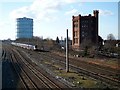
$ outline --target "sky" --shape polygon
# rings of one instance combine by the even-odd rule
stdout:
[[[57,36],[61,39],[62,36],[63,40],[66,36],[66,29],[68,29],[68,33],[70,38],[72,39],[72,17],[73,15],[76,16],[80,14],[83,16],[85,15],[92,14],[93,16],[93,10],[99,10],[99,36],[100,36],[104,39],[106,39],[108,34],[112,34],[111,33],[116,37],[114,38],[118,39],[118,0],[97,0],[97,2],[94,0],[70,0],[26,0],[28,1],[22,0],[10,0],[12,1],[6,0],[1,0],[0,3],[0,38],[1,40],[10,38],[11,39],[13,40],[16,39],[17,33],[16,35],[17,30],[16,27],[17,29],[16,23],[17,25],[16,18],[20,18],[24,17],[33,18],[34,22],[33,31],[34,32],[33,35],[36,36],[46,38],[50,38],[55,40]]]

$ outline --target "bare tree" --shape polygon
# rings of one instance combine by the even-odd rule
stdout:
[[[90,48],[93,44],[91,40],[89,39],[84,39],[81,43],[81,48],[86,48],[84,47]]]
[[[84,56],[88,55],[88,51],[93,45],[93,44],[91,40],[86,38],[86,39],[83,40],[81,44],[81,49],[85,50],[84,51]]]
[[[115,40],[115,38],[113,34],[108,34],[107,39],[108,40]]]
[[[51,38],[47,38],[45,39],[44,40],[44,50],[45,48],[49,50],[52,48],[53,48],[54,44],[54,42]]]
[[[60,42],[58,37],[57,35],[56,42],[58,45]]]

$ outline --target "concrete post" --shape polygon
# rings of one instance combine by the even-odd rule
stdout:
[[[67,32],[66,41],[66,72],[69,72],[69,61],[68,58],[69,60],[68,55],[68,30],[67,28]]]

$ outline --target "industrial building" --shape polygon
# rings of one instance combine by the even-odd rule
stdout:
[[[73,33],[72,38],[72,48],[74,49],[78,49],[79,51],[82,43],[86,43],[86,42],[90,41],[94,44],[97,44],[98,40],[98,22],[99,14],[98,16],[99,12],[98,10],[94,10],[93,13],[93,17],[90,13],[88,16],[81,16],[80,14],[77,16],[73,16],[72,19],[72,35]]]
[[[20,38],[32,38],[33,36],[33,19],[24,17],[22,18],[17,18],[17,39]]]

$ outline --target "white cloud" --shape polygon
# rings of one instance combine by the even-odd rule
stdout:
[[[113,15],[113,12],[112,12],[108,10],[103,10],[99,9],[99,11],[100,15],[104,16]]]
[[[119,0],[113,0],[115,1],[111,0],[58,0],[59,1],[63,1],[67,3],[80,2],[119,2]],[[33,0],[0,0],[0,2],[31,2],[35,0]],[[57,0],[56,0],[56,1],[57,1]]]
[[[30,5],[31,10],[44,10],[51,9],[56,10],[54,9],[58,10],[56,9],[60,8],[61,5],[60,4],[58,0],[35,0],[31,6]]]
[[[80,1],[78,0],[62,0],[65,1],[67,3],[75,3]]]
[[[62,9],[64,5],[78,2],[78,0],[35,0],[31,5],[22,7],[14,10],[10,13],[10,17],[15,19],[21,17],[29,17],[33,18],[37,20],[39,20],[43,19],[49,21],[49,19],[52,19],[53,21],[53,17],[55,20],[55,14],[56,16],[55,12],[56,13]],[[47,19],[44,19],[45,18]]]
[[[66,12],[65,15],[73,15],[78,14],[78,10],[74,9],[71,10]]]
[[[10,13],[10,17],[14,19],[15,18],[17,18],[27,16],[28,11],[29,13],[29,8],[26,6],[15,10],[14,10]]]
[[[96,9],[99,10],[99,14],[102,16],[107,16],[114,15],[114,13],[108,10]],[[76,9],[72,9],[72,10],[66,12],[65,15],[78,15],[79,13],[80,12]],[[87,15],[89,14],[85,14],[83,15]],[[95,10],[95,9],[94,8],[94,10]]]
[[[14,2],[31,2],[35,0],[0,0],[0,2],[8,2],[6,3],[11,2],[13,3]]]

